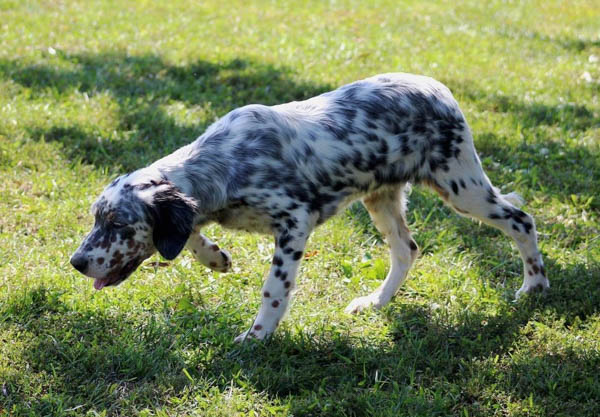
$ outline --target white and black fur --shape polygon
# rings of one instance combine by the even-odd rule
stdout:
[[[380,75],[350,84],[308,100],[274,106],[250,105],[232,111],[209,127],[197,140],[147,167],[120,177],[107,187],[91,209],[97,220],[93,229],[70,260],[79,271],[95,279],[96,289],[122,282],[144,260],[157,250],[167,259],[174,259],[186,244],[198,260],[214,270],[226,271],[231,265],[230,255],[201,234],[200,227],[215,221],[227,227],[274,234],[276,244],[271,268],[262,290],[262,306],[250,329],[240,335],[237,340],[243,340],[248,336],[261,339],[275,331],[288,306],[305,245],[313,229],[353,201],[360,198],[390,247],[391,268],[381,286],[371,294],[352,301],[346,311],[357,312],[369,306],[379,308],[387,304],[404,281],[419,251],[405,222],[406,188],[410,183],[427,185],[438,192],[447,203],[459,213],[482,221],[501,230],[514,239],[524,263],[524,281],[516,296],[533,289],[549,287],[537,242],[535,225],[531,216],[515,207],[520,202],[515,194],[502,195],[492,185],[484,172],[474,147],[472,135],[459,107],[448,88],[428,77],[397,73]]]

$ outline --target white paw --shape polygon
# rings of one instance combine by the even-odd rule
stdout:
[[[221,258],[220,260],[216,262],[216,265],[210,264],[209,267],[214,270],[220,272],[226,272],[231,268],[232,264],[232,260],[231,256],[228,251],[224,250],[225,249],[220,249],[219,253]]]
[[[212,270],[219,272],[226,272],[232,267],[232,258],[228,251],[218,248],[218,246],[213,244],[207,249],[199,250],[195,248],[192,248],[192,253],[196,260],[200,262]]]
[[[356,298],[349,303],[345,310],[346,314],[354,314],[359,313],[364,310],[368,308],[373,308],[380,309],[383,305],[381,302],[379,294],[371,294],[366,296]]]
[[[529,294],[535,292],[540,291],[544,292],[550,287],[549,280],[542,275],[540,275],[534,279],[533,279],[528,282],[524,282],[521,288],[516,292],[515,299],[517,300],[525,294]]]
[[[255,325],[253,328],[246,331],[237,336],[234,340],[235,343],[243,343],[251,339],[262,340],[266,337],[268,333],[259,325]]]

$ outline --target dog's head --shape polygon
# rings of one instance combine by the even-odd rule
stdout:
[[[95,279],[94,286],[98,290],[106,286],[117,285],[127,278],[142,262],[158,250],[162,256],[170,260],[175,258],[182,250],[193,228],[196,206],[193,200],[186,196],[170,182],[156,172],[150,172],[146,169],[119,177],[106,188],[92,207],[92,213],[95,217],[95,223],[91,231],[70,259],[71,264],[80,272]]]

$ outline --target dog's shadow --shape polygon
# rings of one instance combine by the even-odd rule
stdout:
[[[224,303],[190,310],[189,303],[172,300],[171,307],[145,317],[126,317],[123,312],[95,311],[67,305],[56,291],[42,287],[13,297],[0,308],[0,327],[15,336],[20,348],[7,350],[9,362],[14,364],[12,373],[3,375],[3,389],[6,393],[0,402],[6,409],[39,411],[83,406],[82,410],[106,410],[108,414],[117,413],[123,403],[134,403],[136,408],[155,407],[168,403],[173,395],[206,383],[226,394],[234,386],[251,386],[253,391],[266,393],[269,400],[289,404],[290,412],[301,414],[362,415],[371,414],[375,403],[385,408],[399,401],[411,408],[444,411],[446,395],[454,395],[453,403],[478,401],[477,392],[466,388],[477,377],[482,384],[491,383],[515,398],[526,398],[533,392],[538,401],[544,401],[545,387],[531,386],[523,370],[553,379],[555,395],[568,397],[573,374],[556,374],[555,363],[580,378],[588,378],[600,358],[593,355],[586,359],[566,354],[547,353],[524,360],[509,360],[504,377],[513,382],[497,384],[494,375],[497,360],[505,360],[522,340],[524,328],[543,317],[560,318],[567,327],[597,313],[600,302],[600,281],[588,278],[584,286],[576,277],[597,275],[581,265],[563,268],[555,265],[562,277],[545,296],[534,296],[516,304],[510,302],[502,303],[494,313],[464,309],[458,317],[449,318],[442,310],[402,303],[401,293],[392,305],[376,315],[386,336],[371,340],[353,330],[281,331],[267,341],[238,345],[231,342],[245,323],[237,306]],[[465,389],[441,395],[438,402],[424,398],[423,390],[437,392],[441,380],[449,387],[465,385]],[[42,389],[51,389],[56,395],[24,398],[30,384],[39,384]],[[581,387],[584,396],[590,387]]]

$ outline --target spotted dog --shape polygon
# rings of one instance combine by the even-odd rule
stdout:
[[[358,312],[369,307],[379,308],[387,304],[404,281],[419,251],[405,221],[406,190],[410,183],[430,186],[459,214],[477,219],[501,230],[515,241],[524,264],[524,281],[516,296],[534,289],[549,287],[537,242],[535,224],[531,216],[518,208],[520,201],[514,193],[503,195],[493,186],[483,170],[474,146],[471,132],[459,107],[448,88],[431,78],[407,74],[384,74],[353,83],[305,101],[272,106],[250,105],[232,111],[209,127],[197,140],[145,168],[117,178],[103,192],[92,208],[96,224],[70,260],[76,269],[95,280],[95,289],[118,284],[128,277],[143,261],[157,251],[166,259],[174,259],[186,245],[200,262],[215,270],[226,271],[231,265],[230,255],[200,233],[201,228],[214,221],[228,227],[275,235],[275,247],[272,264],[261,293],[262,305],[251,327],[235,340],[242,341],[249,337],[262,339],[275,330],[288,307],[307,240],[313,230],[351,202],[360,198],[375,224],[390,246],[391,267],[381,286],[369,295],[353,300],[347,308],[347,312]]]

